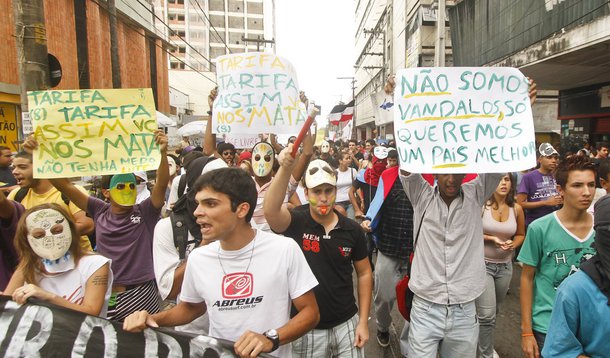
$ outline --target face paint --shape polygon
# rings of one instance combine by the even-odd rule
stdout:
[[[26,218],[27,238],[32,249],[39,257],[49,260],[56,260],[64,256],[69,249],[72,241],[72,233],[67,219],[59,212],[53,209],[42,209],[31,214]]]
[[[330,150],[330,146],[328,142],[326,141],[322,141],[321,146],[320,144],[320,149],[321,153],[328,153]]]
[[[135,205],[137,196],[135,175],[131,174],[117,174],[112,177],[110,185],[110,196],[115,203],[121,206],[126,206],[126,207]]]
[[[378,146],[374,148],[374,154],[377,158],[382,160],[388,157],[388,148],[382,146]]]
[[[260,177],[264,177],[270,174],[272,170],[275,159],[275,155],[273,150],[270,144],[265,142],[259,142],[253,147],[252,154],[252,166],[254,175]]]

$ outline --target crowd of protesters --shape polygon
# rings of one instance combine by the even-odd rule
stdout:
[[[14,159],[8,148],[0,147],[2,186],[0,190],[0,290],[22,305],[31,296],[64,307],[122,322],[126,331],[137,332],[149,327],[170,326],[179,330],[232,340],[238,356],[254,356],[264,352],[275,356],[322,357],[362,356],[369,338],[368,315],[374,306],[377,345],[388,347],[390,340],[391,311],[396,301],[396,284],[407,272],[412,277],[409,286],[414,294],[411,317],[398,338],[403,357],[494,357],[495,317],[508,290],[515,261],[522,265],[520,287],[521,315],[521,347],[526,357],[603,357],[610,349],[610,196],[610,168],[606,142],[593,146],[562,156],[549,142],[537,145],[538,167],[520,173],[422,175],[401,171],[395,141],[382,139],[324,141],[314,147],[315,132],[307,133],[296,156],[292,156],[295,137],[279,144],[274,135],[264,136],[253,148],[237,149],[230,143],[217,142],[208,125],[201,147],[193,147],[186,140],[171,154],[163,131],[154,132],[162,156],[157,172],[109,175],[101,178],[101,199],[67,179],[33,179],[32,153],[39,144],[30,137]]]

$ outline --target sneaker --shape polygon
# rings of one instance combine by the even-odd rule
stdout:
[[[377,338],[378,344],[382,347],[388,347],[389,345],[389,341],[390,337],[389,332],[385,332],[377,331]]]

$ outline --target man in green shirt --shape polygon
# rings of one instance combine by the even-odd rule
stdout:
[[[559,164],[555,175],[558,191],[563,199],[563,208],[533,221],[528,228],[527,235],[518,258],[523,264],[521,279],[521,308],[522,348],[527,358],[537,357],[542,350],[550,319],[557,288],[566,277],[579,270],[580,264],[595,254],[595,250],[591,246],[594,239],[593,218],[587,211],[595,192],[595,166],[589,159],[581,156],[572,156]]]

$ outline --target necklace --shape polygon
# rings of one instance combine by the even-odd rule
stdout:
[[[250,256],[246,269],[243,273],[241,277],[236,281],[238,281],[247,275],[252,259],[256,241],[256,236],[255,236],[252,243],[252,247]],[[222,261],[220,255],[220,244],[218,247],[217,255],[219,263],[223,272],[224,276],[227,276],[227,274],[222,263]]]

